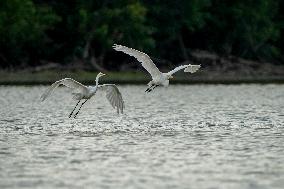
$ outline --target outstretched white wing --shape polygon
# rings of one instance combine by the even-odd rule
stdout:
[[[44,92],[40,98],[43,101],[52,93],[54,89],[58,87],[58,86],[62,84],[63,85],[69,88],[78,90],[81,93],[86,94],[87,92],[87,87],[80,83],[70,78],[64,78],[66,79],[59,80],[54,83]]]
[[[184,69],[184,72],[188,72],[193,73],[197,71],[201,66],[199,65],[194,65],[188,64],[190,65],[183,65],[179,66],[167,73],[169,75],[171,75],[179,71],[180,70]]]
[[[121,51],[129,55],[134,57],[140,62],[141,62],[143,67],[151,74],[152,78],[156,77],[162,74],[153,62],[148,55],[144,53],[134,49],[130,48],[129,48],[125,46],[114,44],[113,47],[116,51]]]
[[[119,90],[115,84],[102,84],[104,85],[100,85],[97,87],[106,91],[106,97],[112,106],[112,107],[117,109],[117,113],[123,113],[124,108],[125,108],[123,99],[121,94]]]

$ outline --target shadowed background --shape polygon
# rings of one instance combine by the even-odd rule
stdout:
[[[236,1],[216,0],[183,0],[167,1],[153,0],[149,1],[125,0],[106,1],[90,0],[63,0],[59,1],[49,0],[1,0],[0,5],[0,66],[2,70],[0,80],[1,84],[10,83],[34,83],[51,82],[66,75],[71,75],[82,81],[93,81],[96,75],[91,72],[103,71],[108,72],[124,71],[125,82],[144,82],[145,78],[144,74],[137,75],[136,70],[143,70],[134,58],[114,51],[111,46],[115,43],[122,44],[148,53],[161,70],[167,71],[175,66],[186,63],[202,64],[202,70],[194,76],[183,76],[175,81],[218,82],[254,81],[259,82],[282,82],[284,73],[283,60],[283,11],[284,1],[276,0],[240,0]],[[110,80],[121,82],[120,75],[111,74]],[[85,78],[89,71],[95,76]],[[68,72],[59,75],[60,69]],[[40,78],[38,78],[35,72],[40,72]]]

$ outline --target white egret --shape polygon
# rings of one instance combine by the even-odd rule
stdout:
[[[199,65],[192,65],[190,64],[186,65],[182,65],[177,67],[171,71],[166,73],[162,73],[156,66],[148,55],[144,53],[134,49],[125,46],[114,44],[113,47],[116,51],[121,51],[129,55],[134,57],[140,62],[141,62],[143,67],[149,72],[152,78],[152,80],[148,83],[148,87],[145,92],[149,92],[151,91],[158,86],[166,86],[166,88],[169,84],[169,79],[173,78],[173,74],[180,70],[184,69],[184,72],[188,72],[193,73],[197,71],[201,66]]]
[[[100,72],[96,77],[96,85],[94,86],[86,86],[70,78],[67,78],[59,80],[54,83],[42,94],[41,99],[43,101],[52,93],[54,89],[58,87],[59,85],[63,85],[73,90],[72,95],[73,93],[73,99],[78,100],[77,104],[76,105],[70,114],[69,117],[70,118],[81,100],[85,99],[81,104],[76,114],[74,114],[74,118],[77,116],[82,107],[91,97],[95,95],[98,89],[101,89],[106,91],[106,97],[112,106],[112,107],[117,109],[117,113],[123,113],[124,106],[124,102],[122,98],[122,96],[120,92],[115,84],[105,84],[99,85],[99,79],[100,77],[106,75]]]

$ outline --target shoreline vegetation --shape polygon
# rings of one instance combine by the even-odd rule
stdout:
[[[284,65],[253,61],[231,56],[223,57],[210,53],[202,51],[195,51],[190,62],[184,62],[179,64],[200,64],[201,68],[199,71],[193,74],[178,72],[171,81],[171,84],[231,84],[254,83],[264,84],[269,83],[275,83],[284,84]],[[48,85],[60,79],[69,77],[86,84],[94,84],[96,76],[98,72],[93,70],[88,67],[81,64],[74,64],[71,66],[64,66],[54,63],[49,63],[42,66],[9,71],[7,70],[0,70],[0,85]],[[150,80],[150,76],[137,61],[136,68],[117,71],[106,71],[107,76],[101,78],[102,83],[129,84],[147,84]],[[165,66],[160,66],[162,72],[169,72],[173,67]],[[129,65],[135,65],[133,62]]]
[[[72,78],[82,83],[90,85],[95,83],[95,79],[98,72],[82,71],[58,71],[53,70],[53,71],[30,72],[26,71],[6,72],[0,71],[0,85],[47,85],[51,84],[56,81],[67,77]],[[184,74],[179,74],[170,81],[171,84],[284,84],[284,76],[272,76],[274,75],[266,76],[245,76],[223,75],[219,75],[215,73],[214,76],[205,74],[209,72],[204,72],[201,74],[196,74],[196,76]],[[102,83],[129,84],[146,84],[150,81],[150,77],[145,74],[141,72],[108,72],[104,78],[100,78]]]
[[[117,44],[126,46],[143,52],[150,56],[153,61],[162,72],[167,72],[180,65],[189,64],[201,64],[201,69],[197,73],[191,74],[177,73],[171,84],[193,84],[202,83],[206,84],[270,83],[284,83],[284,11],[284,1],[276,0],[264,0],[252,1],[242,0],[234,1],[202,0],[172,1],[140,1],[136,0],[102,1],[97,0],[55,1],[29,0],[1,0],[0,7],[0,85],[24,85],[49,84],[59,79],[70,77],[87,84],[93,84],[96,74],[100,71],[108,74],[101,82],[110,82],[120,84],[143,84],[148,83],[150,78],[135,58],[114,50],[112,45]]]

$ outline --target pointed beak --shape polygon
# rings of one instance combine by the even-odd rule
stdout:
[[[102,73],[102,76],[105,76],[107,74]]]

